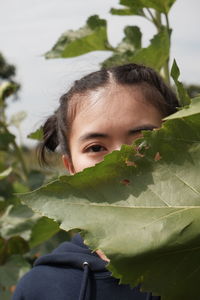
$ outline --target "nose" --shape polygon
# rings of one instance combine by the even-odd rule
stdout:
[[[118,140],[114,143],[112,151],[116,150],[120,150],[122,145],[131,145],[134,141],[135,140],[138,138],[142,137],[142,134],[139,132],[138,134],[134,135],[134,138],[133,136],[126,138],[122,138]]]
[[[113,146],[113,147],[112,151],[116,150],[120,150],[122,145],[127,143],[123,142],[119,142],[117,143]]]
[[[121,143],[121,145],[117,145],[114,150],[120,150],[122,145]]]

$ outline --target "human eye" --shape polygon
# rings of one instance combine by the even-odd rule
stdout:
[[[92,153],[105,152],[106,150],[106,148],[104,146],[96,144],[97,145],[92,145],[86,148],[85,151],[85,152],[89,153],[87,152]]]

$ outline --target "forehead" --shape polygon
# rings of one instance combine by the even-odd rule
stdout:
[[[121,85],[114,83],[110,84],[105,87],[101,87],[95,90],[90,91],[86,91],[84,94],[75,96],[75,99],[72,99],[72,107],[75,106],[74,115],[74,119],[87,116],[91,118],[95,118],[95,114],[99,116],[99,112],[108,114],[118,110],[123,105],[124,110],[130,108],[134,109],[135,106],[141,105],[148,105],[148,103],[145,99],[144,94],[141,86],[135,86]],[[135,103],[138,102],[138,105]]]
[[[77,104],[71,128],[71,134],[79,134],[83,131],[89,131],[102,130],[106,131],[112,128],[118,129],[122,127],[131,126],[137,126],[144,122],[150,123],[154,122],[155,116],[159,115],[160,119],[160,114],[156,108],[144,98],[141,86],[130,86],[113,84],[98,89],[94,91],[90,91],[78,97],[78,94],[76,101]]]

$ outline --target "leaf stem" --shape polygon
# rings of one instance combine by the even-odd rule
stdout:
[[[166,26],[169,33],[170,36],[171,31],[170,33],[170,28],[168,14],[167,13],[163,14],[165,15],[166,22]]]
[[[164,65],[164,70],[165,78],[168,84],[170,84],[170,74],[169,69],[170,53],[170,49],[168,55],[168,57]],[[171,30],[170,28],[168,15],[169,14],[165,13],[166,26],[168,34],[169,42],[169,50],[171,47],[170,47],[171,45]]]
[[[157,28],[158,32],[161,30],[162,26],[161,13],[157,11],[155,11],[155,13]]]
[[[151,18],[150,19],[156,27],[159,32],[160,25],[157,19],[157,17],[155,18],[152,12],[149,8],[146,8],[146,9],[148,12]],[[149,19],[148,16],[147,18]]]
[[[2,99],[0,99],[0,121],[1,121],[5,123],[6,118],[5,113],[4,104]]]
[[[27,181],[28,177],[28,171],[26,165],[26,164],[23,158],[21,149],[20,149],[15,141],[15,139],[12,143],[18,157],[19,161],[20,161],[23,172],[26,179]]]
[[[150,19],[146,14],[147,13],[143,12],[143,16],[149,21],[152,23],[154,23],[151,17]]]
[[[165,79],[168,85],[169,84],[170,86],[170,79],[169,64],[169,58],[168,58],[165,63],[163,68],[164,72]]]

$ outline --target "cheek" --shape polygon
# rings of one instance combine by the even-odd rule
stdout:
[[[81,160],[79,162],[75,162],[74,165],[74,169],[76,174],[77,173],[82,171],[86,168],[89,167],[87,163]]]
[[[91,156],[84,153],[77,152],[76,154],[75,151],[71,157],[73,166],[73,168],[75,173],[83,171],[86,168],[91,167],[102,161],[104,159],[104,155]]]
[[[95,162],[88,158],[86,155],[78,153],[74,153],[74,155],[72,157],[72,162],[74,169],[75,173],[83,171],[86,168],[91,167],[95,165]]]

